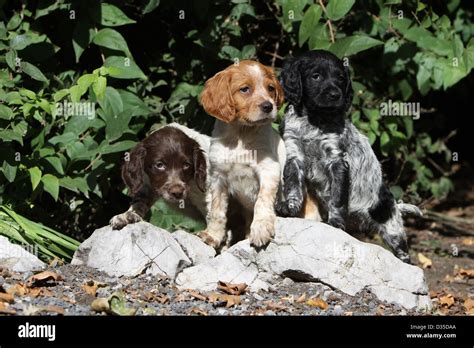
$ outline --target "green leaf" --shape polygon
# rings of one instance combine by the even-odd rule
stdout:
[[[308,10],[306,11],[299,29],[299,45],[301,48],[308,39],[314,31],[319,21],[322,14],[322,9],[319,5],[315,4],[310,6]]]
[[[116,314],[114,315],[127,316],[134,315],[138,309],[134,308],[130,308],[126,306],[126,302],[124,297],[122,293],[120,292],[116,292],[109,297],[108,302],[109,300],[110,309],[111,313]]]
[[[102,3],[100,10],[100,23],[104,26],[114,27],[115,26],[120,26],[128,24],[136,23],[136,21],[131,19],[119,8],[111,4],[107,3]]]
[[[121,34],[115,30],[108,28],[104,28],[99,31],[94,37],[92,41],[97,45],[111,49],[120,51],[124,52],[127,56],[131,56],[128,46],[125,40]]]
[[[41,170],[37,167],[33,167],[28,169],[29,172],[32,185],[32,190],[36,190],[35,189],[38,185],[40,183],[42,174]]]
[[[12,110],[8,107],[2,104],[0,104],[0,119],[8,120],[12,119],[14,115]]]
[[[16,62],[17,54],[15,50],[10,50],[5,54],[6,61],[11,70],[15,71],[16,69]]]
[[[21,68],[23,72],[24,72],[32,78],[38,81],[47,82],[49,81],[47,79],[40,70],[29,62],[21,62]]]
[[[143,7],[142,14],[146,14],[151,12],[156,9],[159,5],[160,4],[160,0],[148,0],[148,2],[144,8]]]
[[[75,55],[75,60],[77,64],[82,54],[87,47],[91,42],[94,35],[94,29],[93,25],[89,19],[87,17],[79,19],[76,23],[72,36],[72,42]]]
[[[86,197],[89,197],[89,187],[88,187],[86,179],[83,177],[78,177],[74,178],[68,177],[59,178],[60,186],[77,193],[79,192],[83,193]]]
[[[1,129],[0,132],[0,141],[7,142],[15,141],[23,145],[23,137],[21,133],[20,132],[8,129]]]
[[[64,175],[64,172],[61,161],[58,157],[46,157],[45,160],[46,161],[55,169],[58,174]]]
[[[96,81],[93,83],[92,88],[98,100],[102,100],[104,98],[106,89],[107,81],[107,79],[106,78],[102,76],[98,76]]]
[[[17,13],[15,13],[10,19],[7,24],[7,27],[5,27],[9,30],[14,30],[21,24],[22,20],[21,16]]]
[[[149,115],[152,111],[148,107],[139,97],[132,93],[124,90],[120,90],[118,91],[123,102],[123,111],[128,110],[132,116],[140,116]]]
[[[129,129],[128,125],[132,116],[128,110],[126,110],[116,115],[107,114],[105,115],[106,129],[106,139],[111,140],[115,140],[121,137],[124,132]]]
[[[50,174],[45,174],[41,179],[45,191],[49,193],[53,198],[56,202],[57,201],[59,194],[59,182],[58,178]]]
[[[95,82],[97,80],[98,76],[94,74],[84,74],[86,75],[82,75],[77,81],[77,84],[80,88],[83,94],[88,91],[89,86]]]
[[[106,140],[104,140],[104,141],[100,146],[100,153],[104,155],[105,154],[120,152],[126,151],[130,149],[137,144],[136,143],[135,141],[127,140],[111,144]]]
[[[99,101],[99,104],[104,113],[103,117],[106,123],[108,119],[113,119],[124,110],[123,102],[121,96],[115,88],[111,87],[106,87],[105,96],[103,100]]]
[[[333,20],[337,20],[341,18],[348,13],[354,4],[356,0],[329,0],[329,2],[326,8],[329,19]]]
[[[54,93],[53,98],[54,101],[57,102],[64,98],[65,96],[69,95],[70,92],[69,89],[62,89]]]
[[[404,193],[403,189],[399,186],[393,186],[389,188],[394,197],[397,201],[403,198]]]
[[[339,39],[329,47],[329,50],[340,58],[349,56],[357,53],[371,48],[383,44],[383,42],[372,38],[367,36],[355,35]]]
[[[381,136],[380,139],[380,143],[381,151],[384,156],[387,156],[390,143],[390,138],[387,132],[383,131]]]
[[[36,93],[30,90],[23,88],[19,90],[20,95],[24,96],[30,99],[31,100],[35,100],[36,98]]]
[[[107,58],[104,64],[109,70],[110,76],[115,78],[124,79],[146,79],[145,75],[142,71],[131,58],[125,57],[116,56],[112,56]]]
[[[7,162],[8,161],[3,161],[2,167],[1,168],[3,173],[5,177],[10,183],[14,181],[15,179],[18,167],[17,165],[12,165]]]

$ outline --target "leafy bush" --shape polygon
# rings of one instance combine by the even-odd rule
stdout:
[[[421,1],[381,0],[325,0],[229,1],[139,0],[129,1],[55,0],[41,1],[23,0],[19,2],[0,1],[0,102],[0,203],[11,205],[17,212],[79,238],[85,238],[95,227],[105,224],[111,216],[126,209],[128,202],[119,173],[123,155],[155,125],[178,121],[209,133],[214,121],[202,111],[197,99],[205,80],[237,59],[258,59],[279,69],[282,57],[311,49],[328,49],[347,60],[353,72],[355,96],[351,117],[357,126],[367,135],[383,162],[396,198],[415,199],[432,195],[443,198],[452,188],[448,169],[452,154],[446,145],[446,129],[436,126],[431,114],[423,114],[417,122],[410,117],[380,116],[381,102],[420,101],[422,108],[429,109],[432,91],[449,89],[468,75],[474,64],[474,50],[472,13],[453,0],[434,8]],[[160,202],[153,210],[151,219],[158,225],[200,229],[197,225],[172,214]]]

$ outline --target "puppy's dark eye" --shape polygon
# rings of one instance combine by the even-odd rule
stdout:
[[[312,75],[312,79],[316,81],[322,80],[321,79],[321,75],[319,73],[315,73]]]
[[[345,77],[342,73],[338,75],[338,79],[341,81],[343,81]]]
[[[273,85],[269,85],[268,87],[268,91],[270,92],[274,92],[275,91],[275,87]]]
[[[240,88],[240,92],[245,94],[250,92],[250,88],[247,86]]]
[[[191,166],[191,164],[187,162],[186,161],[183,165],[183,169],[186,170],[190,168]]]
[[[154,164],[154,168],[161,171],[166,169],[166,165],[162,162],[160,161]]]

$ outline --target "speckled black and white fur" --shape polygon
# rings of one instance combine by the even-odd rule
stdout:
[[[297,216],[302,208],[305,193],[313,195],[318,202],[324,221],[333,226],[344,230],[350,226],[362,231],[377,231],[392,250],[396,256],[405,262],[409,262],[406,234],[403,227],[402,213],[422,214],[416,206],[401,203],[397,204],[388,188],[383,182],[381,166],[366,137],[344,116],[351,105],[353,94],[349,71],[337,57],[326,51],[317,50],[308,52],[296,58],[291,58],[285,62],[281,76],[281,81],[289,105],[281,125],[281,129],[287,152],[287,157],[284,170],[284,185],[276,206],[277,212],[284,216]]]

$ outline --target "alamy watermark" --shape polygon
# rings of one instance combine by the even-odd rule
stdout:
[[[219,154],[218,160],[220,163],[224,163],[253,164],[257,164],[257,150],[227,150]]]
[[[74,102],[62,101],[64,102],[59,102],[55,104],[56,110],[56,114],[60,116],[68,117],[73,116],[81,116],[86,117],[90,120],[96,117],[95,103],[91,102]]]
[[[390,99],[386,102],[382,102],[380,105],[380,116],[404,116],[413,117],[414,120],[418,120],[420,117],[420,112],[421,108],[419,102],[394,102]]]

